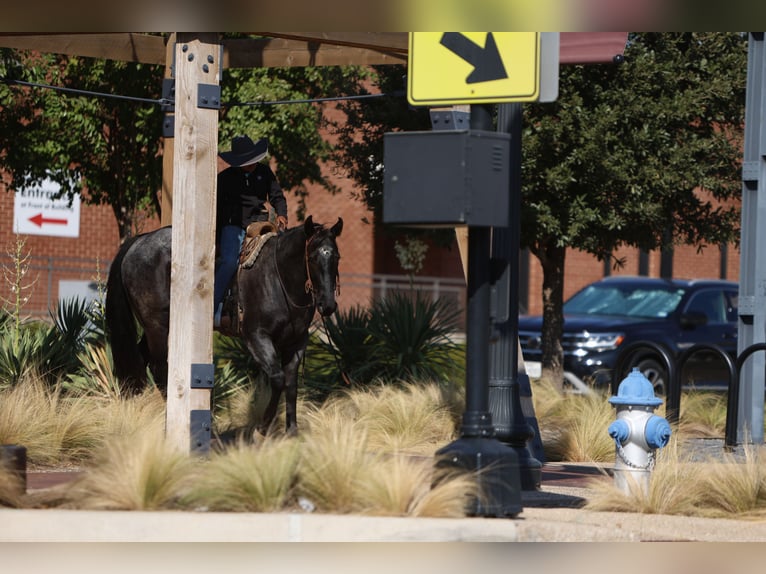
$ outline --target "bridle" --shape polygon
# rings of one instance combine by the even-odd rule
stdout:
[[[311,244],[318,234],[316,232],[306,239],[304,247],[304,265],[307,277],[304,286],[304,292],[311,295],[311,303],[304,305],[298,305],[292,300],[285,286],[279,270],[277,258],[277,254],[279,242],[279,236],[277,239],[277,244],[273,252],[274,256],[274,263],[277,276],[282,290],[288,303],[295,308],[307,308],[316,306],[316,300],[315,291],[310,271],[309,262],[309,249]],[[336,270],[336,282],[335,291],[336,297],[340,295],[340,283],[339,274]]]

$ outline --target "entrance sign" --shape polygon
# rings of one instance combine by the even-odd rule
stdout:
[[[411,32],[409,43],[408,76],[408,99],[410,104],[418,106],[442,106],[460,104],[527,102],[540,100],[541,48],[541,34],[530,32]]]
[[[69,197],[56,198],[61,191],[61,185],[47,178],[39,185],[16,191],[14,202],[13,232],[17,234],[43,235],[75,238],[79,236],[80,218],[80,195],[75,193],[70,203]]]

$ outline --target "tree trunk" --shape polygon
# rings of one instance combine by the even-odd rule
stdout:
[[[564,271],[566,248],[553,245],[543,246],[538,255],[543,271],[542,293],[543,309],[543,318],[541,338],[542,355],[541,376],[551,381],[563,392],[564,377],[563,360],[563,350],[561,344],[563,329],[563,305]]]

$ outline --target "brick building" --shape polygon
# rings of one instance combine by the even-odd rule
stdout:
[[[13,232],[14,192],[3,189],[0,193],[0,265],[3,269],[0,297],[7,301],[11,298],[10,284],[14,259],[12,255],[19,241],[30,268],[22,284],[35,284],[22,292],[30,298],[25,305],[25,313],[44,317],[58,299],[61,282],[92,282],[105,280],[109,264],[119,245],[119,234],[110,206],[81,205],[79,235],[75,238],[46,235],[17,235]],[[340,215],[344,221],[344,230],[338,242],[342,257],[340,267],[341,288],[340,307],[345,308],[358,304],[364,305],[387,288],[410,283],[394,253],[394,239],[387,235],[376,238],[371,223],[372,215],[361,202],[352,197],[353,182],[338,175],[331,175],[340,192],[334,196],[322,188],[312,187],[306,201],[307,211],[316,221],[332,225]],[[567,254],[565,289],[565,298],[587,284],[609,274],[661,276],[661,254],[654,252],[645,255],[634,249],[624,248],[615,255],[626,258],[626,265],[620,269],[611,269],[588,254],[572,250]],[[672,257],[672,276],[680,278],[722,278],[737,280],[739,275],[739,252],[733,245],[724,248],[708,247],[698,254],[695,246],[677,247]],[[463,275],[457,245],[447,249],[430,247],[423,268],[416,278],[425,287],[452,296],[460,306],[464,305]],[[520,307],[532,313],[541,313],[542,271],[535,257],[521,256],[522,265],[527,271],[527,291],[522,286]],[[144,225],[145,232],[159,226],[159,220],[147,220]],[[293,205],[290,220],[293,226],[297,220]]]

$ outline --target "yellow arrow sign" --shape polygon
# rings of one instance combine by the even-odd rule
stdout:
[[[540,34],[525,32],[411,32],[409,38],[408,77],[408,100],[414,106],[442,106],[446,105],[537,101],[540,94]]]

